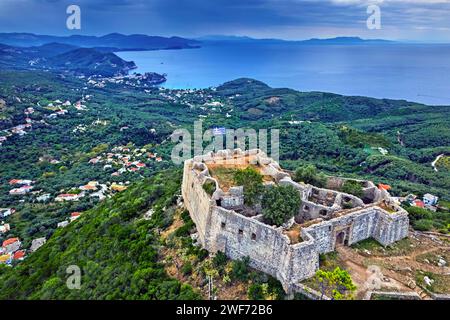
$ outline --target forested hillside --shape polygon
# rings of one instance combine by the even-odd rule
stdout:
[[[0,265],[0,299],[178,299],[195,299],[201,297],[191,287],[169,277],[161,264],[159,233],[171,223],[171,217],[164,211],[175,204],[179,190],[181,174],[178,170],[159,174],[136,185],[131,189],[103,203],[94,209],[87,212],[77,222],[57,231],[45,245],[12,270],[8,267]],[[81,270],[81,289],[68,290],[66,282],[70,275],[66,272],[69,266],[78,266]],[[144,220],[144,213],[151,208],[155,209],[152,217]]]
[[[77,202],[57,203],[51,200],[58,194],[71,191],[93,180],[105,184],[133,182],[166,168],[173,167],[170,156],[173,145],[169,137],[176,128],[192,128],[195,120],[202,119],[204,130],[213,127],[267,129],[280,128],[281,164],[290,169],[309,163],[329,174],[362,177],[390,184],[394,195],[433,193],[449,201],[450,180],[449,171],[441,160],[437,173],[430,164],[439,154],[450,154],[450,129],[448,125],[449,107],[431,107],[404,101],[382,100],[359,97],[348,97],[323,93],[303,93],[288,89],[273,89],[262,83],[251,79],[240,79],[223,85],[215,90],[207,89],[194,91],[150,89],[132,85],[107,83],[102,87],[86,83],[87,79],[64,77],[49,73],[25,72],[1,72],[0,98],[5,102],[0,110],[0,129],[7,130],[2,135],[9,135],[10,129],[25,123],[28,117],[31,121],[31,130],[27,129],[26,134],[8,136],[7,141],[2,143],[0,157],[0,207],[15,207],[18,213],[8,219],[16,225],[9,234],[28,241],[31,237],[50,236],[58,223],[71,212],[87,210],[97,203],[96,198],[86,197]],[[164,160],[158,163],[144,155],[136,159],[147,165],[136,172],[126,171],[119,175],[113,175],[121,166],[94,165],[88,161],[96,157],[104,157],[115,148],[128,145],[130,152],[142,148],[151,153],[156,153]],[[33,192],[37,193],[19,197],[9,195],[10,179],[29,179],[35,181]],[[51,199],[43,205],[35,199],[44,194],[50,194]],[[55,100],[70,101],[70,106],[54,107]],[[68,113],[55,117],[51,116],[60,109],[66,109]],[[84,101],[85,109],[76,109],[76,101]],[[35,108],[32,115],[23,114],[29,106]],[[389,153],[382,155],[378,148],[385,148]]]

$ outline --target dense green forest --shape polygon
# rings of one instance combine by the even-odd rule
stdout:
[[[22,136],[12,135],[0,148],[0,207],[14,207],[18,212],[7,221],[14,225],[8,236],[18,236],[27,242],[38,236],[50,236],[58,223],[71,212],[88,210],[98,202],[95,198],[86,197],[75,203],[37,203],[35,199],[42,194],[49,194],[53,197],[94,180],[104,183],[132,183],[161,170],[173,167],[170,156],[173,145],[169,137],[176,128],[192,128],[195,120],[203,119],[203,130],[218,126],[229,128],[280,129],[281,165],[292,170],[311,163],[326,174],[360,177],[390,184],[394,195],[433,193],[445,200],[450,200],[450,177],[448,168],[442,165],[437,173],[430,164],[439,154],[450,154],[450,129],[448,125],[449,107],[430,107],[405,101],[382,100],[362,97],[349,97],[319,92],[303,93],[288,89],[274,89],[256,80],[240,79],[225,84],[217,88],[191,91],[144,88],[124,84],[110,83],[101,88],[89,84],[86,79],[41,72],[15,72],[1,71],[0,98],[5,102],[0,111],[0,131],[25,123],[27,117],[32,118],[32,129]],[[147,162],[145,168],[136,173],[126,172],[119,177],[111,175],[114,170],[91,165],[89,159],[111,151],[115,146],[143,147],[164,157],[162,162]],[[28,179],[36,181],[33,189],[36,194],[17,198],[9,195],[10,179]],[[56,118],[48,118],[55,110],[46,106],[56,100],[75,102],[89,96],[84,103],[87,108],[82,112],[69,106],[67,114]],[[36,109],[32,115],[25,115],[24,110],[30,107]],[[382,155],[377,148],[385,148],[389,154]],[[57,165],[44,159],[58,159]],[[210,106],[210,102],[220,102],[218,106]]]
[[[158,299],[199,297],[198,293],[178,280],[171,279],[159,264],[160,232],[169,225],[162,208],[172,206],[179,191],[180,171],[170,160],[173,144],[169,139],[175,129],[186,128],[192,131],[195,121],[202,119],[203,130],[214,127],[280,130],[281,166],[291,170],[314,165],[321,174],[363,178],[391,185],[393,195],[433,193],[448,207],[450,199],[450,174],[447,156],[437,163],[437,172],[430,164],[440,155],[450,155],[449,107],[424,105],[405,101],[383,100],[361,97],[350,97],[318,92],[305,93],[287,89],[274,89],[256,80],[239,79],[215,88],[196,90],[173,90],[158,88],[145,88],[124,83],[106,83],[101,86],[90,84],[87,79],[34,71],[14,72],[0,71],[0,137],[7,137],[0,147],[0,208],[14,207],[17,212],[4,220],[11,225],[11,231],[0,237],[0,241],[13,236],[19,236],[27,249],[33,239],[44,236],[49,240],[47,244],[11,270],[2,267],[0,279],[1,298],[131,298]],[[112,176],[121,166],[92,165],[91,158],[104,157],[120,146],[130,149],[129,155],[134,157],[134,151],[142,149],[162,157],[160,162],[147,158],[139,158],[146,166],[140,170]],[[109,186],[113,183],[126,184],[130,189],[119,194],[112,192],[104,202],[88,195],[76,202],[55,202],[53,198],[62,193],[79,192],[78,188],[93,180]],[[450,223],[448,212],[435,215],[413,211],[412,225],[418,229],[446,231]],[[65,285],[66,269],[71,264],[79,265],[84,271],[85,280],[83,290],[68,290]],[[10,179],[29,179],[34,181],[33,192],[23,196],[10,196]],[[71,212],[83,212],[82,218],[63,229],[57,229],[57,224],[68,217]],[[71,102],[66,114],[56,117],[52,116],[57,110],[51,105],[57,100]],[[10,134],[12,128],[32,120],[26,135]],[[150,220],[142,219],[142,214],[152,207],[159,208]],[[81,111],[72,106],[78,100],[87,107]],[[41,203],[36,199],[43,194],[50,194],[50,199]],[[24,114],[29,107],[35,108],[32,114]]]

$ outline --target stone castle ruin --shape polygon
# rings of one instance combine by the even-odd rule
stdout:
[[[319,254],[331,252],[338,246],[348,246],[365,239],[372,238],[385,246],[407,237],[409,224],[407,212],[393,202],[386,190],[377,188],[371,181],[360,181],[365,195],[361,199],[356,196],[339,192],[346,179],[335,177],[328,178],[326,189],[293,181],[289,173],[282,170],[279,165],[260,150],[243,151],[237,149],[219,151],[185,161],[182,190],[185,205],[196,225],[199,243],[207,250],[214,253],[221,251],[232,259],[250,258],[250,266],[275,277],[280,281],[287,292],[292,292],[300,281],[314,276],[319,267]],[[300,210],[290,221],[279,227],[265,224],[260,208],[245,208],[243,186],[234,186],[230,172],[252,166],[264,176],[264,184],[292,185],[300,193],[302,201]],[[209,193],[203,184],[215,186]]]

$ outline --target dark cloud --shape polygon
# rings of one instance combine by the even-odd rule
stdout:
[[[82,10],[82,34],[102,34],[112,32],[194,36],[209,34],[246,34],[251,36],[289,38],[301,39],[316,36],[357,35],[368,37],[450,41],[450,0],[384,0],[381,4],[383,29],[372,32],[365,27],[367,17],[366,8],[368,4],[377,3],[377,0],[77,0],[0,0],[0,31],[6,32],[15,31],[26,31],[38,33],[66,34],[71,32],[65,29],[66,7],[71,4],[79,4]]]

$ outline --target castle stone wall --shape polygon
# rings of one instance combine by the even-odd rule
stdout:
[[[184,167],[184,171],[182,187],[182,194],[184,203],[190,214],[192,219],[196,225],[198,231],[199,239],[202,245],[206,247],[207,241],[207,231],[209,227],[210,211],[213,200],[208,195],[203,189],[202,182],[195,173],[192,167],[192,162],[186,161]]]

